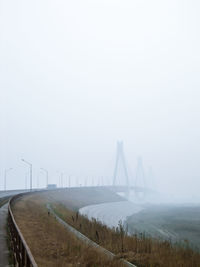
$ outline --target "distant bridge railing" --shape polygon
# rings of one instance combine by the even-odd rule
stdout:
[[[18,199],[28,193],[22,193],[11,198],[9,202],[8,209],[8,228],[10,240],[10,245],[12,252],[13,258],[13,262],[14,266],[21,267],[38,267],[28,246],[19,228],[16,223],[11,207],[14,202]]]
[[[137,193],[139,192],[150,193],[155,193],[155,191],[149,188],[144,187],[134,186],[118,185],[109,185],[111,186],[107,186],[105,187],[115,192],[125,192],[131,190]]]

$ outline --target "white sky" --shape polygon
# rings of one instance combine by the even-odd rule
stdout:
[[[1,144],[0,181],[0,190],[3,189],[3,176],[5,168],[14,167],[13,171],[8,174],[8,188],[24,187],[24,175],[28,170],[27,166],[19,160],[23,157],[34,164],[34,184],[39,175],[40,185],[44,185],[44,173],[38,174],[40,166],[50,171],[50,182],[57,182],[58,172],[83,177],[98,177],[111,174],[114,166],[116,140],[124,140],[126,158],[133,173],[135,168],[137,156],[142,155],[145,167],[152,166],[155,174],[158,189],[184,194],[198,194],[200,183],[200,127],[199,123],[200,113],[200,36],[199,32],[200,24],[200,2],[196,0],[170,0],[166,1],[154,0],[150,1],[144,0],[85,0],[41,0],[0,0],[0,107],[1,123],[0,140]]]

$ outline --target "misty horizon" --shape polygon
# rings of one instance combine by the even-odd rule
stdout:
[[[86,178],[97,183],[102,176],[106,182],[112,183],[115,162],[117,140],[123,140],[125,157],[132,175],[130,183],[134,183],[134,178],[138,157],[142,156],[146,177],[150,168],[152,168],[156,190],[171,195],[190,199],[199,197],[200,177],[200,144],[199,140],[200,132],[199,120],[200,114],[200,81],[199,77],[200,43],[199,29],[200,21],[198,13],[200,6],[199,1],[179,0],[163,2],[156,0],[150,1],[90,1],[40,1],[28,2],[24,0],[18,1],[0,1],[0,115],[1,123],[0,138],[1,142],[0,165],[0,190],[4,189],[4,169],[14,168],[7,174],[7,190],[24,188],[26,176],[28,176],[27,188],[29,188],[29,168],[21,161],[22,157],[33,164],[33,186],[45,187],[45,174],[40,168],[49,170],[49,183],[58,183],[61,172],[65,180],[71,176],[70,185],[83,184]]]

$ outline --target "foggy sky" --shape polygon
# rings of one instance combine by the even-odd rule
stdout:
[[[103,176],[111,180],[114,165],[117,140],[123,140],[126,157],[131,170],[135,172],[137,157],[142,156],[145,168],[153,167],[157,188],[166,192],[190,195],[198,195],[200,184],[200,127],[199,123],[200,111],[199,101],[200,97],[200,37],[199,33],[200,21],[199,15],[200,3],[196,0],[172,0],[164,1],[154,0],[150,1],[144,0],[76,0],[72,1],[56,0],[31,1],[23,0],[0,0],[0,113],[1,119],[0,142],[0,190],[3,189],[4,168],[14,167],[8,174],[8,189],[23,188],[28,167],[19,159],[24,158],[33,164],[34,172],[33,183],[35,187],[38,175],[41,187],[45,185],[44,173],[39,172],[40,167],[48,169],[51,183],[57,183],[60,171],[67,175],[78,176],[81,184],[86,176],[97,178]]]

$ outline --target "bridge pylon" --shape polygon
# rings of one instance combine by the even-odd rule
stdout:
[[[142,191],[140,192],[136,191],[135,193],[136,193],[137,198],[142,199],[144,199],[146,196],[146,187],[145,174],[144,170],[143,165],[142,157],[138,157],[137,161],[136,174],[135,184],[135,188],[143,188],[143,193]]]
[[[125,177],[125,185],[127,188],[127,197],[129,194],[129,178],[128,173],[127,166],[124,154],[123,143],[122,141],[118,141],[117,144],[117,150],[115,166],[113,176],[113,186],[116,186],[117,184],[117,176],[120,164],[121,163],[122,165]]]
[[[146,187],[145,174],[144,170],[143,165],[142,157],[138,157],[137,161],[136,174],[135,185],[136,187],[138,186],[146,188],[144,187]]]

